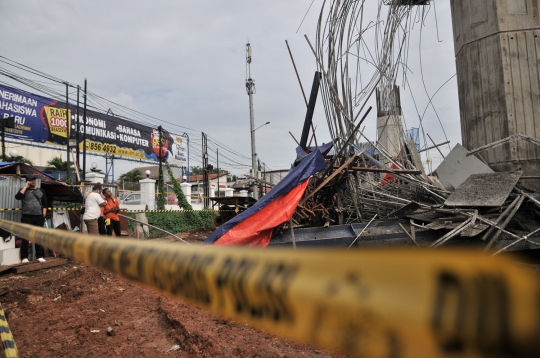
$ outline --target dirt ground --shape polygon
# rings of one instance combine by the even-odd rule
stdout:
[[[337,353],[295,343],[252,328],[243,322],[233,322],[177,300],[166,297],[150,289],[94,268],[69,260],[67,265],[21,274],[7,274],[0,276],[0,288],[7,287],[9,292],[0,297],[0,302],[8,313],[8,321],[21,356],[25,358],[70,357],[262,357],[346,357]],[[208,235],[208,231],[198,230],[187,234],[182,234],[183,239],[195,243],[200,242]],[[172,241],[174,238],[162,238],[155,241]]]

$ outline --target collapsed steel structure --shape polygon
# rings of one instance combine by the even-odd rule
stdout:
[[[416,23],[422,23],[428,8],[429,1],[379,1],[376,20],[369,21],[363,17],[369,1],[336,0],[325,1],[320,12],[315,43],[305,38],[317,62],[317,71],[310,99],[299,150],[307,153],[318,149],[314,129],[309,143],[315,142],[315,147],[309,147],[307,140],[318,90],[321,94],[329,132],[333,141],[333,151],[324,153],[328,164],[327,170],[313,177],[290,222],[280,226],[274,236],[279,244],[295,243],[294,230],[311,230],[307,237],[313,237],[313,227],[336,226],[337,232],[351,231],[340,243],[355,244],[374,219],[393,219],[394,223],[382,225],[411,244],[419,246],[441,246],[458,237],[466,239],[460,241],[482,246],[487,250],[498,247],[500,252],[509,249],[526,249],[540,245],[530,238],[540,230],[533,230],[522,222],[533,216],[536,223],[540,214],[535,210],[540,203],[533,194],[524,192],[518,184],[521,174],[514,172],[500,178],[478,158],[485,177],[470,176],[459,188],[446,184],[434,173],[425,172],[419,152],[439,147],[447,142],[420,149],[403,131],[399,93],[396,83],[400,76],[402,85],[407,85],[407,64],[410,34]],[[366,108],[368,99],[377,93],[377,115],[382,119],[376,142],[367,138],[360,127],[372,108]],[[471,186],[480,196],[492,180],[506,180],[496,203],[485,205],[480,201],[468,200],[467,191]],[[381,142],[382,134],[391,124],[395,133],[386,143]],[[432,232],[431,239],[420,243],[415,239],[416,233]],[[334,235],[331,231],[320,230],[318,239]],[[358,235],[352,224],[365,223]],[[463,163],[472,153],[459,153]],[[285,238],[286,228],[290,228],[290,236]],[[368,47],[368,42],[374,38],[374,43]],[[350,225],[351,229],[344,229],[343,225]]]

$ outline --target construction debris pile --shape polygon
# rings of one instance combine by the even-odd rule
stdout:
[[[428,137],[434,146],[421,148],[413,133],[404,129],[399,88],[396,84],[398,73],[403,74],[403,83],[407,82],[406,71],[400,71],[400,66],[406,66],[409,33],[414,28],[415,18],[423,18],[425,9],[394,2],[388,7],[387,17],[383,20],[381,8],[388,3],[380,1],[377,21],[363,21],[364,1],[331,1],[322,7],[315,46],[306,38],[318,65],[309,103],[299,148],[306,153],[319,150],[324,154],[328,169],[313,176],[291,220],[275,230],[271,244],[352,245],[398,244],[436,247],[455,244],[476,246],[488,250],[521,250],[539,247],[533,236],[540,231],[539,197],[526,188],[528,178],[520,171],[494,172],[481,155],[483,151],[521,139],[536,145],[540,144],[537,139],[520,134],[489,144],[470,152],[458,143],[446,157],[440,149],[446,142],[438,144],[421,128],[425,144]],[[308,133],[312,130],[312,142],[318,143],[311,120],[316,97],[321,92],[330,134],[333,139],[333,149],[307,146]],[[360,129],[371,108],[365,109],[368,100],[374,92],[377,99],[377,140],[371,142]],[[436,148],[444,160],[437,169],[426,173],[420,152]],[[366,52],[364,35],[374,27],[377,45],[374,52]],[[360,75],[366,62],[370,62],[372,77]]]
[[[457,145],[433,175],[424,174],[422,167],[414,166],[415,150],[407,151],[402,162],[392,159],[392,167],[381,168],[377,160],[361,150],[349,157],[344,156],[337,160],[328,155],[326,161],[343,163],[313,177],[293,216],[292,223],[298,240],[302,235],[302,227],[313,233],[313,227],[323,227],[314,235],[307,235],[303,244],[312,244],[316,241],[322,242],[329,237],[336,238],[336,230],[344,239],[343,227],[352,226],[351,236],[340,245],[349,245],[352,239],[356,239],[356,244],[371,246],[394,244],[438,247],[444,245],[467,245],[497,251],[530,249],[540,246],[540,242],[533,239],[540,229],[535,229],[540,222],[540,197],[526,191],[519,183],[523,172],[494,172],[478,158],[468,153],[462,146]],[[287,223],[277,230],[275,237],[278,242],[291,241],[282,237],[291,224]],[[362,238],[358,237],[358,230],[362,230]],[[365,222],[372,223],[369,229]]]

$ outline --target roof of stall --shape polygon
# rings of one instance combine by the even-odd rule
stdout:
[[[0,162],[0,176],[5,175],[17,175],[23,178],[30,174],[35,175],[40,178],[42,187],[46,192],[48,196],[54,200],[72,202],[82,202],[82,195],[78,189],[64,182],[58,181],[51,176],[27,164],[16,162]]]

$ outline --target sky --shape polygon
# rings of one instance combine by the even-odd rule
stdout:
[[[177,134],[188,133],[191,139],[191,165],[201,165],[201,131],[223,146],[220,150],[221,167],[240,175],[249,171],[251,153],[248,98],[245,88],[246,71],[245,46],[249,40],[253,49],[251,75],[257,84],[254,99],[255,126],[271,123],[256,130],[256,150],[259,158],[270,170],[287,169],[294,160],[296,144],[288,132],[300,139],[306,108],[285,43],[288,39],[305,91],[308,96],[316,67],[315,59],[304,37],[304,33],[313,41],[323,0],[290,0],[256,1],[250,0],[148,1],[132,0],[128,2],[115,0],[72,1],[64,0],[0,0],[0,55],[81,86],[88,77],[89,90],[103,97],[157,118],[148,125],[161,125]],[[419,127],[418,113],[423,113],[432,95],[456,73],[449,1],[444,1],[431,8],[425,19],[420,47],[420,23],[412,33],[408,61],[410,86],[415,100],[408,88],[402,88],[401,98],[406,127]],[[436,111],[428,107],[423,123],[425,131],[439,143],[450,139],[452,147],[461,141],[456,77],[454,77],[432,98]],[[328,142],[330,138],[321,100],[314,114],[318,142]],[[368,137],[375,139],[376,111],[372,111],[365,122]],[[116,160],[115,177],[135,167],[137,163]],[[441,162],[441,156],[435,149],[428,153],[435,165]],[[215,144],[211,144],[210,162],[215,165]],[[104,167],[103,158],[89,159]],[[443,153],[447,153],[450,147],[444,146]]]

